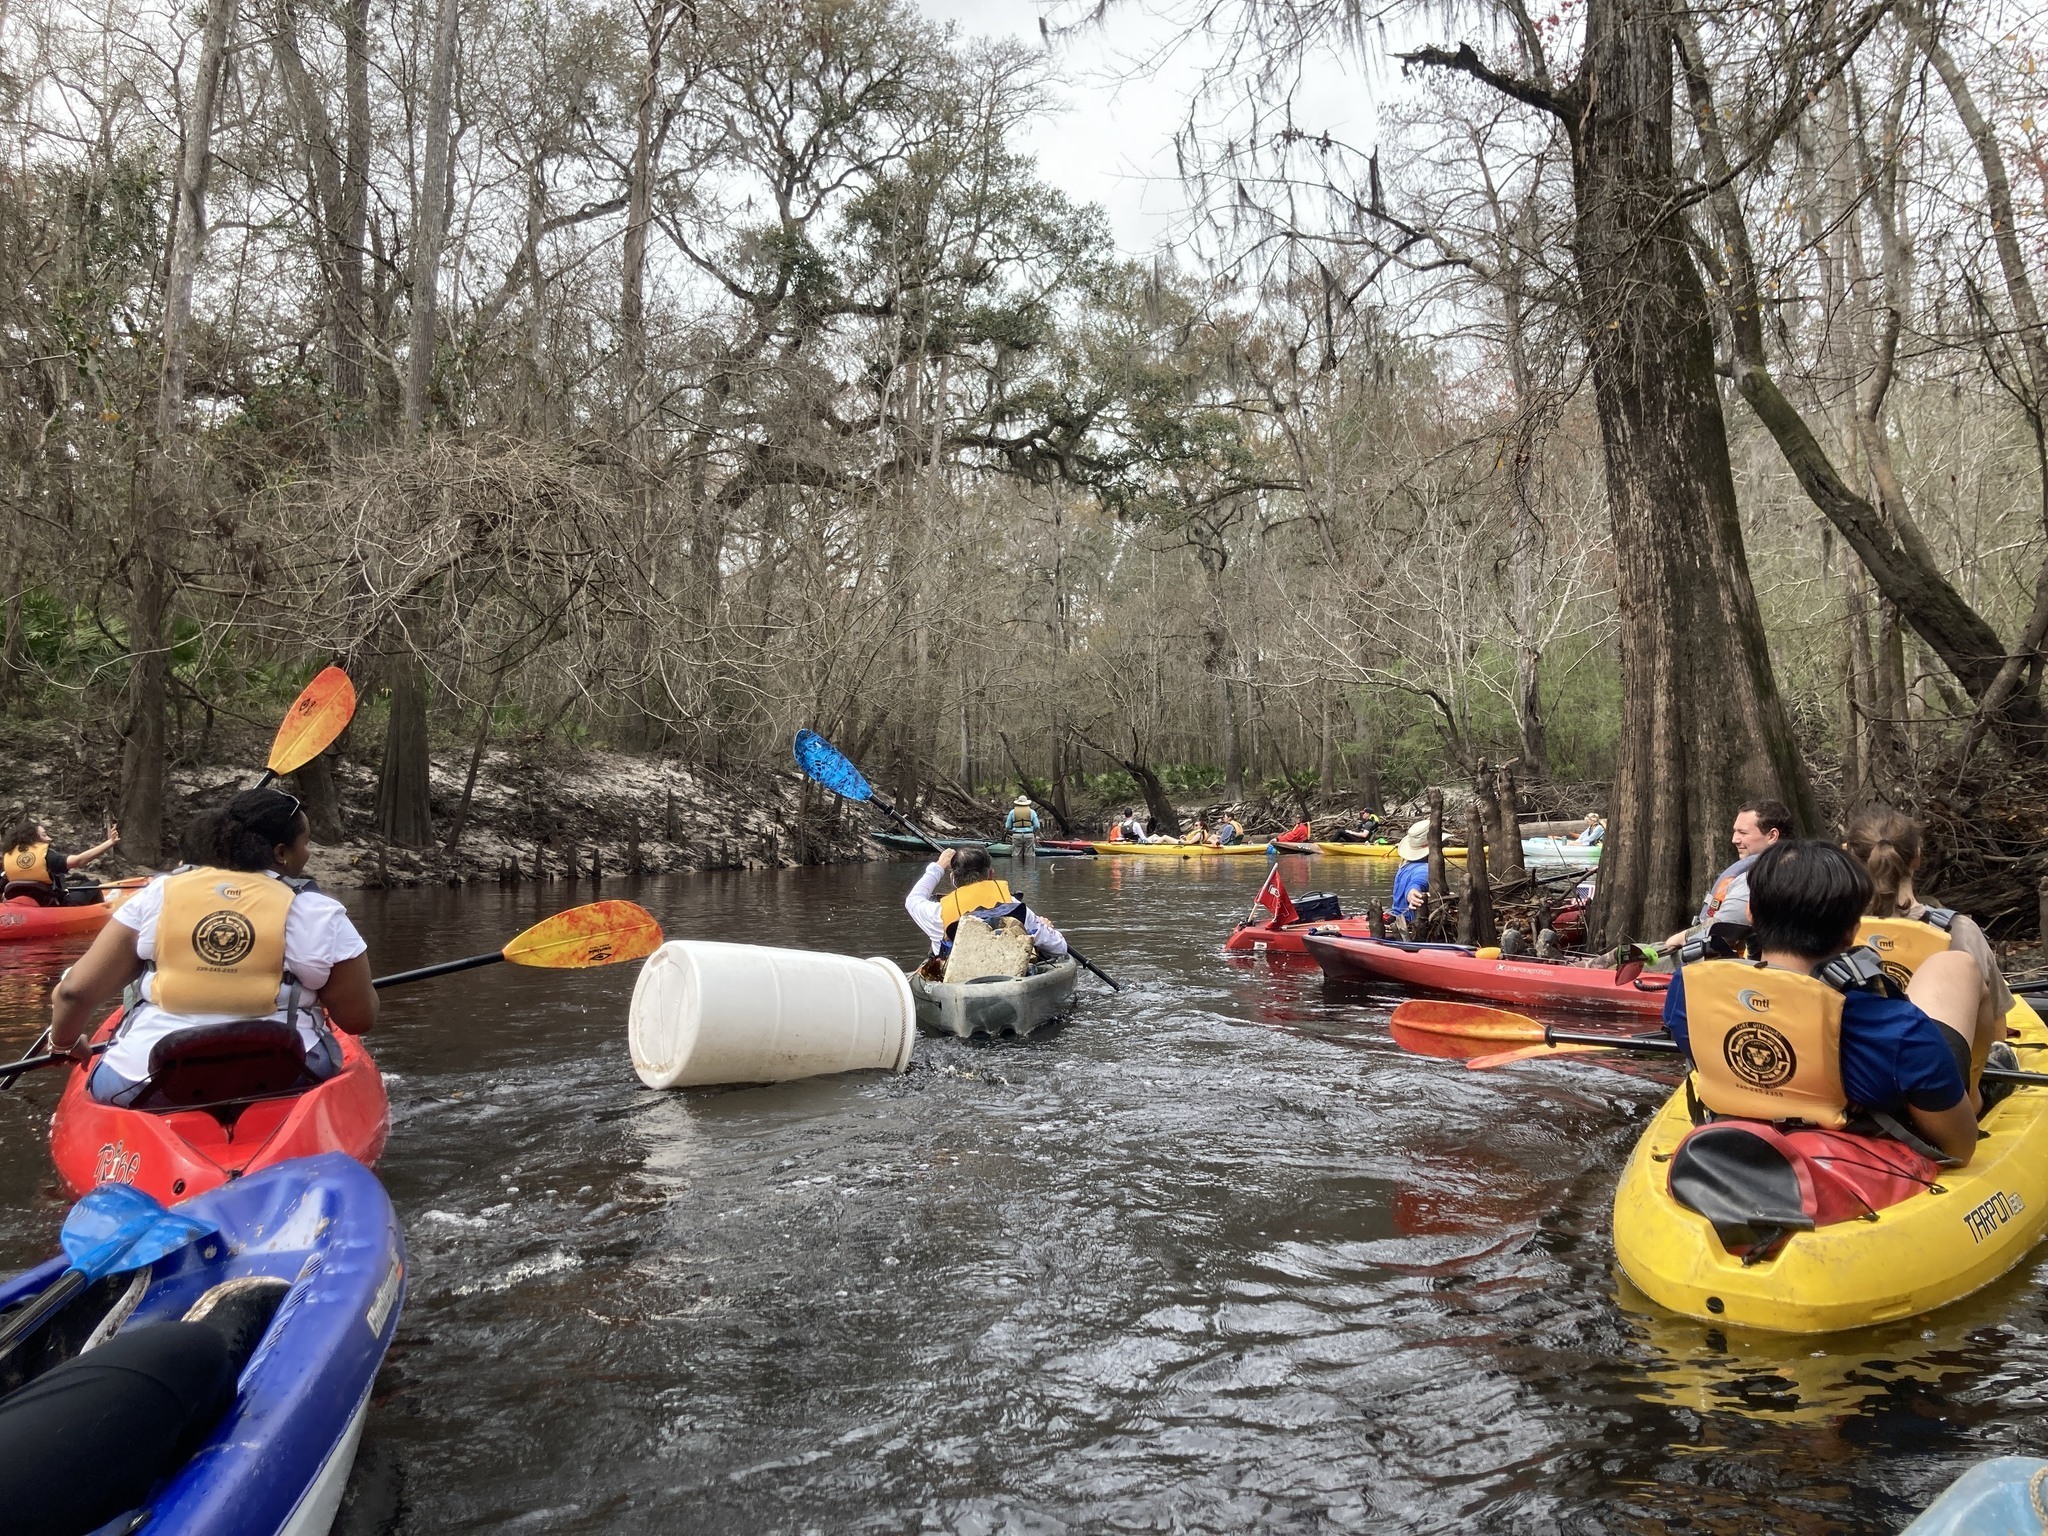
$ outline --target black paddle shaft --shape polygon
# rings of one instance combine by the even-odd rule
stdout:
[[[871,802],[892,818],[909,833],[923,842],[936,853],[944,852],[941,846],[906,817],[877,795]],[[1121,986],[1069,942],[1068,952],[1076,962],[1103,981],[1115,992],[1121,992]]]
[[[380,989],[474,969],[502,962],[505,957],[501,951],[443,962],[373,979],[373,989]]]
[[[1669,1055],[1682,1054],[1678,1043],[1667,1035],[1615,1035],[1592,1031],[1545,1027],[1545,1043],[1555,1045],[1589,1045],[1647,1054]],[[2048,1086],[2048,1074],[1987,1065],[1981,1072],[1981,1080],[2012,1083],[2023,1086]]]

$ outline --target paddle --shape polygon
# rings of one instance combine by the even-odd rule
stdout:
[[[875,805],[912,835],[939,853],[940,845],[879,796],[855,765],[820,735],[805,728],[796,734],[794,745],[795,762],[806,776],[841,798]],[[1114,991],[1121,992],[1121,985],[1069,943],[1068,952],[1079,964],[1100,978]]]
[[[0,1355],[6,1352],[90,1285],[111,1275],[141,1269],[197,1240],[219,1235],[216,1223],[167,1210],[147,1193],[124,1184],[102,1184],[82,1196],[65,1218],[59,1242],[71,1265],[24,1309],[0,1325]]]
[[[2038,978],[2031,980],[2009,984],[2009,991],[2016,996],[2037,996],[2048,994],[2048,978]]]
[[[504,962],[534,968],[570,969],[591,968],[645,958],[664,941],[660,925],[650,912],[627,900],[606,900],[564,910],[524,930],[498,951],[449,961],[373,979],[372,987],[382,989]]]
[[[1396,1007],[1391,1022],[1399,1028],[1416,1034],[1469,1040],[1518,1041],[1531,1045],[1675,1056],[1683,1054],[1677,1042],[1665,1033],[1622,1035],[1547,1025],[1525,1015],[1478,1005],[1416,999]],[[2048,1074],[1987,1065],[1980,1079],[2048,1087]],[[1507,1059],[1536,1059],[1536,1054],[1510,1051],[1474,1056],[1472,1062],[1486,1061],[1488,1066],[1509,1064]]]
[[[311,761],[335,741],[352,718],[358,699],[348,675],[339,666],[329,666],[316,675],[303,689],[288,710],[276,734],[265,770],[255,787],[262,788]]]

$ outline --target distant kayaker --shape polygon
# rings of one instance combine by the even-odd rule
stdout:
[[[1117,828],[1121,833],[1121,840],[1140,842],[1147,842],[1147,833],[1145,825],[1134,808],[1127,808]]]
[[[955,930],[962,917],[976,915],[993,924],[1005,917],[1015,917],[1030,936],[1039,955],[1050,958],[1067,954],[1066,941],[1054,926],[1015,897],[1006,882],[994,877],[992,864],[984,848],[946,849],[926,869],[905,900],[906,911],[929,940],[934,957],[949,954]],[[938,887],[950,877],[952,888],[940,896]]]
[[[351,1034],[367,1033],[379,1014],[364,943],[341,904],[302,879],[310,850],[310,826],[297,797],[260,788],[241,792],[187,835],[186,847],[207,854],[207,864],[154,879],[114,913],[85,955],[63,976],[53,994],[52,1047],[86,1061],[99,1009],[139,977],[141,999],[125,1016],[113,1043],[93,1071],[89,1089],[100,1102],[126,1104],[147,1088],[153,1047],[182,1032],[263,1017],[295,1024],[306,1055],[306,1076],[318,1082],[340,1070],[342,1053],[320,1018]]]
[[[1381,825],[1380,817],[1368,808],[1361,808],[1354,823],[1348,827],[1338,829],[1333,832],[1331,840],[1339,842],[1370,843],[1378,837]]]
[[[1758,855],[1795,831],[1791,810],[1781,802],[1770,798],[1745,803],[1736,813],[1731,830],[1731,843],[1739,857],[1718,875],[1695,919],[1694,929],[1677,932],[1666,941],[1666,949],[1680,946],[1692,931],[1702,931],[1717,923],[1748,925],[1748,874]]]
[[[1019,794],[1005,818],[1005,833],[1011,836],[1026,833],[1037,835],[1041,829],[1040,819],[1028,796]]]
[[[1968,955],[1977,968],[1980,981],[1978,1025],[1973,1037],[1982,1053],[2003,1036],[2002,1022],[2014,1002],[1987,937],[1970,916],[1949,909],[1932,907],[1917,899],[1913,881],[1922,861],[1924,831],[1917,820],[1887,806],[1870,806],[1858,812],[1849,822],[1844,846],[1866,868],[1873,882],[1873,894],[1866,914],[1879,919],[1903,919],[1926,924],[1947,936],[1947,949]]]
[[[1710,1112],[1734,1117],[1844,1125],[1860,1113],[1910,1122],[1910,1130],[1960,1165],[1968,1163],[1977,1145],[1978,1090],[1969,1077],[1982,983],[1975,962],[1961,950],[1938,953],[1924,960],[1901,996],[1889,994],[1866,949],[1851,950],[1875,889],[1865,866],[1831,843],[1787,839],[1761,850],[1748,869],[1748,914],[1763,961],[1709,960],[1684,966],[1670,983],[1664,1011],[1665,1026],[1694,1060],[1701,1101]],[[1826,1060],[1823,1044],[1838,1029],[1837,1060]]]
[[[1244,830],[1241,824],[1232,814],[1226,813],[1210,841],[1211,845],[1219,847],[1229,846],[1242,842],[1244,838]]]
[[[1194,820],[1190,830],[1176,840],[1182,845],[1193,845],[1214,846],[1214,841],[1205,818],[1199,815]],[[1154,841],[1176,841],[1162,837]]]
[[[4,854],[0,854],[0,868],[4,868],[4,885],[28,887],[32,890],[15,894],[33,894],[33,887],[45,887],[59,902],[65,897],[68,875],[91,864],[120,844],[118,826],[110,822],[105,840],[80,853],[70,853],[53,846],[47,828],[39,822],[25,819],[10,830]]]
[[[1414,822],[1395,849],[1400,862],[1395,875],[1388,913],[1401,922],[1405,930],[1419,918],[1428,893],[1428,822],[1426,818]]]
[[[1604,840],[1605,825],[1604,818],[1595,813],[1588,813],[1584,819],[1584,825],[1580,832],[1573,837],[1571,841],[1574,846],[1588,847],[1600,845]]]

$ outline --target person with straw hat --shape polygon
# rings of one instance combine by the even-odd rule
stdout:
[[[1429,888],[1428,843],[1429,821],[1425,818],[1414,822],[1398,844],[1396,852],[1401,862],[1395,876],[1389,912],[1406,929],[1419,918]]]
[[[1016,798],[1005,820],[1005,830],[1009,838],[1013,859],[1032,859],[1035,855],[1035,843],[1042,824],[1028,794],[1020,793]]]

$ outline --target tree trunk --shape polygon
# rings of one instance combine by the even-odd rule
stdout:
[[[1502,820],[1513,846],[1513,862],[1507,878],[1521,878],[1527,872],[1522,860],[1520,836],[1521,809],[1517,779],[1514,763],[1505,763],[1498,769],[1495,780],[1497,799]]]
[[[292,777],[315,840],[330,846],[343,837],[339,795],[333,772],[333,749],[329,748],[297,770]]]
[[[1681,228],[1674,219],[1672,32],[1670,14],[1617,0],[1589,0],[1582,110],[1566,119],[1574,148],[1575,242],[1616,550],[1623,731],[1594,925],[1603,936],[1663,933],[1679,925],[1715,869],[1736,804],[1752,796],[1773,795],[1788,801],[1802,827],[1815,820],[1805,774],[1775,680],[1746,559],[1714,364],[1705,294]]]
[[[1482,800],[1477,795],[1468,807],[1466,826],[1468,852],[1466,862],[1464,885],[1458,920],[1459,943],[1490,947],[1498,942],[1498,932],[1493,911],[1487,859],[1480,854],[1483,842],[1494,835],[1494,828],[1489,826]]]
[[[390,712],[377,791],[376,814],[378,831],[389,843],[408,848],[426,847],[432,842],[427,711],[427,678],[420,657],[408,646],[390,659]]]
[[[1244,781],[1239,719],[1235,705],[1234,690],[1228,678],[1218,677],[1222,703],[1224,761],[1224,798],[1231,804],[1241,803],[1244,798]]]
[[[1443,848],[1444,822],[1444,796],[1440,789],[1432,788],[1427,792],[1428,824],[1427,832],[1429,897],[1433,908],[1440,909],[1450,890]],[[1468,859],[1474,855],[1468,849]]]
[[[449,196],[454,67],[458,41],[459,0],[439,0],[424,115],[424,146],[421,182],[417,190],[410,281],[409,351],[404,405],[406,430],[415,435],[424,428],[431,391],[436,342],[439,264],[445,238]]]
[[[184,143],[173,195],[171,247],[163,300],[162,350],[156,406],[145,458],[138,533],[131,559],[128,645],[131,659],[126,701],[127,722],[122,765],[122,821],[129,854],[143,862],[154,862],[163,848],[172,596],[170,584],[179,505],[188,493],[185,408],[185,374],[189,354],[194,284],[206,243],[205,195],[211,167],[211,141],[228,38],[236,12],[235,0],[207,0],[184,125]]]
[[[1771,375],[1765,341],[1765,305],[1698,37],[1687,20],[1677,30],[1706,177],[1719,189],[1710,199],[1726,271],[1724,299],[1737,388],[1770,434],[1810,500],[1850,545],[1885,599],[1893,603],[2013,748],[2028,753],[2039,752],[2048,721],[2037,697],[2016,693],[2027,650],[2037,649],[2048,630],[2048,566],[2044,566],[2026,644],[2011,656],[1993,627],[1967,603],[1942,574],[1923,535],[1909,517],[1890,519],[1847,483],[1808,424]]]

